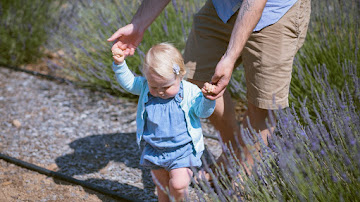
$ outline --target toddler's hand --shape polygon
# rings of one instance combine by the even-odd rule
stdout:
[[[116,48],[118,49],[113,49],[112,51],[114,62],[117,65],[121,64],[121,62],[122,64],[125,58],[124,52],[120,49]]]
[[[212,94],[215,87],[216,86],[207,82],[205,83],[204,84],[204,85],[201,90],[202,90],[202,92],[205,96],[206,98],[206,95],[210,95]]]

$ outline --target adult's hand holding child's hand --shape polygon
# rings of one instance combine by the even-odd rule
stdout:
[[[119,49],[123,50],[125,56],[134,55],[135,51],[135,50],[141,41],[143,37],[144,33],[144,31],[139,30],[138,27],[131,23],[117,30],[107,41],[114,41],[114,43],[112,47],[112,51],[115,49]]]
[[[213,87],[211,93],[204,94],[206,98],[210,99],[211,100],[215,100],[220,97],[223,96],[225,90],[230,81],[235,62],[235,60],[230,59],[223,56],[216,66],[215,72],[211,80],[211,84]]]
[[[113,59],[114,59],[114,63],[118,65],[122,63],[123,63],[123,62],[125,58],[124,52],[120,49],[116,48],[118,49],[112,49]]]

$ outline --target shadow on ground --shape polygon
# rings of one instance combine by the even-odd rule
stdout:
[[[108,134],[94,135],[79,139],[71,142],[69,146],[75,151],[73,153],[58,157],[55,161],[59,169],[58,172],[62,173],[69,176],[83,175],[97,173],[103,174],[109,179],[93,178],[88,178],[86,181],[116,192],[127,197],[150,201],[158,199],[154,193],[155,187],[151,178],[150,170],[141,168],[139,164],[139,161],[141,153],[136,142],[136,135],[133,133],[118,133],[116,134]],[[144,189],[125,183],[120,183],[119,181],[110,179],[109,178],[120,178],[129,179],[129,181],[135,180],[137,179],[133,177],[141,175],[141,182],[144,187]],[[130,167],[135,169],[126,169]],[[120,175],[127,175],[125,176],[118,176]]]

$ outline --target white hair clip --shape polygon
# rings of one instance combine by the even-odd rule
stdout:
[[[180,71],[180,68],[178,64],[173,64],[173,72],[177,75],[179,75]]]

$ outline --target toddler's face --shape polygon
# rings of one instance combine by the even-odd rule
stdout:
[[[149,88],[150,94],[156,97],[159,97],[163,99],[168,99],[174,97],[179,91],[181,79],[178,77],[168,80],[165,79],[156,74],[148,72],[145,76],[146,76]]]

